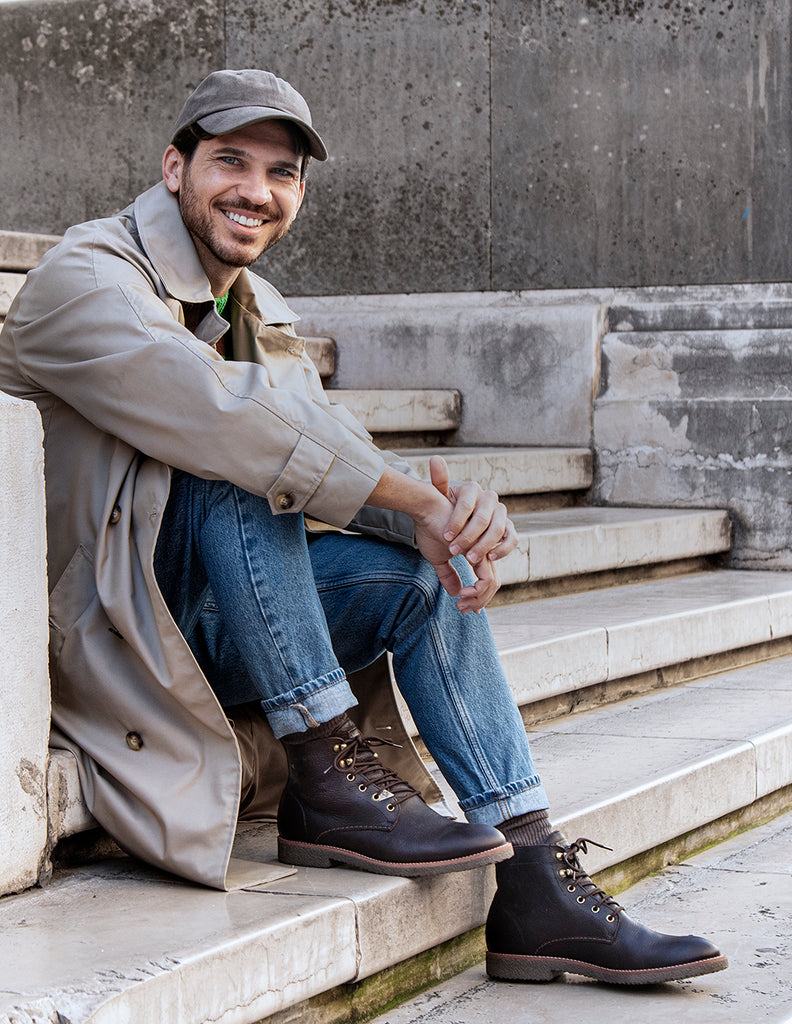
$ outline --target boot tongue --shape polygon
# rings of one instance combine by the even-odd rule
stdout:
[[[565,849],[570,845],[564,835],[559,831],[556,830],[550,833],[545,839],[543,845],[552,846],[558,846]]]

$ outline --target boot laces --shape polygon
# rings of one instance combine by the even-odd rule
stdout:
[[[597,908],[607,907],[610,912],[617,914],[624,909],[612,896],[596,885],[581,866],[578,857],[579,853],[588,854],[588,843],[604,850],[611,850],[611,848],[590,839],[580,837],[566,847],[560,846],[555,847],[561,854],[561,858],[567,866],[564,872],[568,882],[570,892],[580,888],[582,900],[591,898]]]
[[[375,736],[366,737],[359,734],[344,738],[332,763],[336,770],[347,773],[348,778],[359,777],[368,785],[375,787],[377,792],[373,799],[378,800],[388,799],[396,806],[419,793],[411,784],[400,778],[394,770],[381,763],[378,759],[379,755],[371,747],[380,746],[399,747],[398,743]]]

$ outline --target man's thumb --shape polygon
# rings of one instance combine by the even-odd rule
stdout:
[[[440,456],[432,456],[430,459],[430,477],[432,485],[445,497],[449,497],[450,480],[448,467],[445,459]]]

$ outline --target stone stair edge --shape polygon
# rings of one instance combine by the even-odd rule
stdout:
[[[576,506],[572,508],[514,514],[513,518],[518,536],[518,546],[497,564],[499,576],[504,586],[563,577],[582,577],[597,572],[659,563],[724,552],[730,547],[731,527],[728,512],[715,509],[665,509],[654,506]],[[645,535],[649,528],[652,532],[648,542]]]

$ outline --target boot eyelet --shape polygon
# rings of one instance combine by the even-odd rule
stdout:
[[[340,752],[341,748],[342,747],[338,744],[334,744],[333,749],[334,752],[336,753]]]
[[[615,915],[611,914],[607,915],[606,920],[611,923],[616,920],[615,919]]]
[[[367,786],[363,784],[360,784],[358,788],[362,792],[366,792],[367,790]]]
[[[573,893],[577,890],[575,885],[568,885],[567,888],[568,892]]]
[[[585,903],[585,896],[579,896],[577,897],[577,901],[580,905],[581,904]]]
[[[388,804],[387,806],[387,810],[392,812],[393,811],[395,810],[395,805],[393,804]]]
[[[355,781],[356,776],[352,773],[348,773],[347,776],[348,781],[352,782]]]
[[[378,756],[379,756],[377,752],[372,752],[374,758],[378,758]]]
[[[560,851],[555,854],[557,860],[561,860],[563,856],[562,851],[561,853]]]
[[[591,907],[592,913],[599,913],[599,906],[595,905]]]
[[[566,871],[565,869],[561,869],[559,872],[560,877],[562,877],[562,878],[566,877]]]

